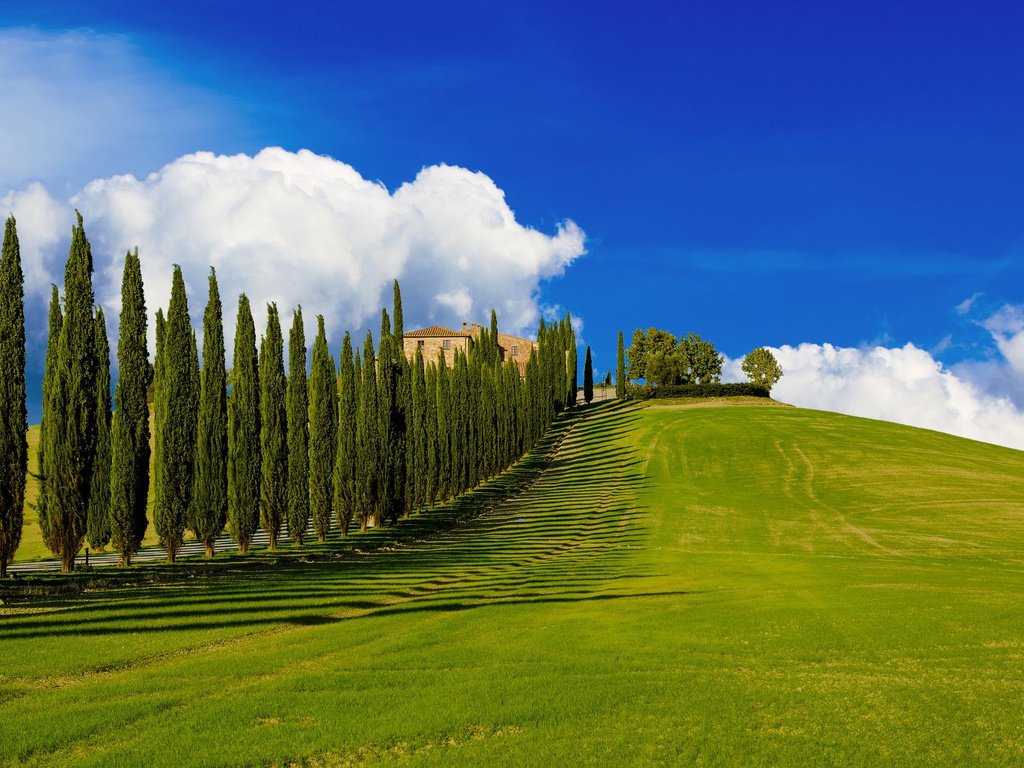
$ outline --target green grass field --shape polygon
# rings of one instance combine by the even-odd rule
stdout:
[[[371,532],[304,553],[227,558],[219,566],[141,567],[117,586],[88,575],[36,577],[7,592],[0,616],[0,753],[4,765],[465,765],[707,765],[1020,766],[1024,759],[1024,453],[890,424],[792,408],[651,406],[640,408],[608,403],[560,424],[546,449],[460,504],[413,518],[399,530]],[[31,598],[64,583],[85,591]]]

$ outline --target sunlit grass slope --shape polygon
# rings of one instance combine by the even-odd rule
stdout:
[[[350,539],[364,554],[263,557],[250,565],[237,558],[192,578],[11,602],[0,609],[0,752],[10,765],[785,765],[1021,765],[1024,752],[1024,454],[921,430],[799,409],[750,407],[625,407],[612,403],[560,425],[561,444],[544,472],[539,457],[483,492],[483,515],[431,533],[430,514],[409,522],[419,532],[384,550],[364,551],[382,532]]]

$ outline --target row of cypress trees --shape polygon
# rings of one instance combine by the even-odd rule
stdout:
[[[284,338],[276,304],[268,305],[267,327],[258,346],[249,298],[239,297],[232,371],[226,371],[222,308],[215,271],[211,268],[200,365],[181,269],[175,266],[167,315],[156,311],[156,358],[149,365],[146,310],[138,252],[126,254],[122,286],[117,386],[111,411],[109,349],[102,310],[94,310],[91,249],[79,214],[66,267],[63,302],[53,287],[43,392],[38,510],[45,542],[69,572],[86,538],[94,549],[110,545],[128,566],[147,529],[147,496],[151,479],[155,493],[153,526],[172,563],[189,530],[213,557],[216,538],[227,528],[244,554],[261,525],[274,549],[285,527],[299,546],[310,524],[321,542],[334,526],[345,536],[352,526],[388,525],[411,512],[456,497],[509,466],[541,437],[557,413],[576,403],[576,342],[569,315],[555,323],[541,321],[536,344],[522,374],[514,361],[501,362],[496,314],[467,353],[456,351],[452,359],[425,360],[418,349],[410,360],[404,352],[404,323],[399,284],[394,284],[393,319],[384,309],[377,346],[368,332],[360,351],[346,332],[337,369],[327,344],[323,317],[319,315],[308,381],[305,336],[301,306],[294,311],[288,337],[288,376],[285,372]],[[4,391],[3,407],[20,402],[20,415],[2,415],[10,456],[24,464],[25,451],[16,451],[18,423],[24,447],[24,327],[17,236],[10,218],[0,268],[0,288],[5,299],[16,284],[18,299],[0,306],[0,324],[20,311],[21,341],[0,326],[0,367],[20,372],[21,378],[5,377],[3,387],[21,387],[21,399]],[[0,520],[0,561],[10,563],[20,535],[21,521]],[[153,475],[150,479],[150,400],[153,412]]]

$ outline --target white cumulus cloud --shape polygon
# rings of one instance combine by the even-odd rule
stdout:
[[[253,303],[259,325],[265,316],[265,303],[275,301],[284,316],[300,303],[310,322],[314,313],[323,313],[334,337],[344,328],[375,327],[381,305],[390,304],[392,279],[400,279],[407,325],[486,321],[493,306],[504,329],[528,332],[540,318],[539,291],[541,281],[559,275],[585,251],[583,231],[569,219],[548,235],[518,223],[500,188],[485,174],[447,165],[430,166],[393,192],[342,162],[310,152],[268,148],[253,156],[220,156],[203,152],[183,156],[141,180],[129,174],[93,180],[69,200],[60,201],[37,184],[2,198],[18,218],[23,249],[32,254],[28,291],[45,297],[51,280],[59,284],[74,207],[82,212],[94,254],[96,295],[113,324],[117,314],[124,251],[139,246],[149,310],[167,305],[173,264],[182,266],[188,287],[191,315],[198,326],[206,299],[206,279],[210,265],[217,269],[228,330],[232,333],[238,293],[245,292]]]
[[[988,391],[967,373],[948,369],[928,352],[912,344],[894,348],[881,346],[847,348],[824,344],[803,343],[797,346],[786,345],[772,349],[784,371],[784,376],[772,391],[775,398],[798,406],[831,411],[917,426],[1024,450],[1024,413],[1007,394]],[[738,368],[736,360],[729,363]]]

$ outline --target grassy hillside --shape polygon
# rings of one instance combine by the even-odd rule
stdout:
[[[561,427],[565,437],[543,475],[535,459],[500,482],[521,481],[522,493],[492,505],[478,518],[428,536],[430,514],[410,522],[422,530],[399,546],[368,553],[362,542],[380,541],[381,531],[350,540],[362,553],[239,560],[198,577],[12,603],[0,608],[0,753],[9,765],[724,765],[1021,765],[1024,756],[1024,453],[920,430],[800,409],[751,407],[626,407],[608,403]]]

